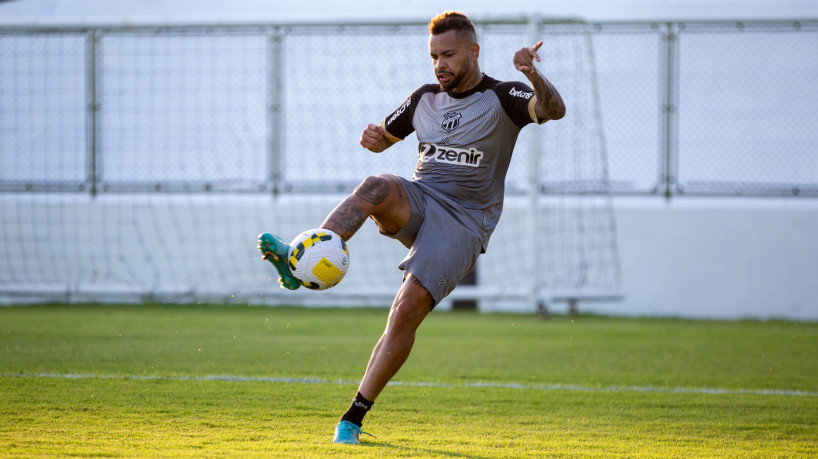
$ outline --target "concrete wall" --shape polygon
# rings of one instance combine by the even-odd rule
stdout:
[[[580,310],[611,314],[722,318],[782,318],[818,320],[818,201],[793,199],[701,198],[679,197],[668,202],[657,198],[620,198],[613,200],[618,228],[625,300],[617,303],[580,303]]]
[[[104,196],[92,201],[85,196],[67,195],[63,198],[6,193],[0,201],[0,305],[27,301],[142,301],[146,297],[132,290],[136,284],[152,286],[157,290],[149,299],[163,301],[198,301],[212,297],[219,301],[272,304],[388,306],[400,282],[400,273],[395,267],[406,252],[400,244],[380,236],[369,221],[355,237],[351,245],[353,269],[335,291],[347,294],[349,302],[340,302],[323,292],[283,291],[277,287],[273,268],[260,260],[254,246],[257,232],[274,229],[288,238],[319,223],[339,198],[311,198],[305,201],[275,201],[267,197],[219,196],[202,199],[184,195],[149,206],[154,197]],[[818,321],[818,199],[675,198],[669,202],[657,197],[613,199],[625,300],[614,302],[580,302],[579,311],[617,315],[722,318],[779,318]],[[507,262],[509,251],[497,238],[480,260],[478,278],[483,293],[478,296],[480,310],[534,313],[532,304],[526,301],[525,286],[503,278],[518,278]],[[503,216],[504,231],[517,228],[525,219],[522,210],[509,205]],[[375,257],[385,262],[374,273],[360,264]],[[469,289],[461,287],[449,299],[469,297]],[[548,304],[552,312],[566,312],[565,303]],[[438,307],[442,310],[452,307],[449,300]],[[519,301],[507,299],[509,294],[518,296]],[[4,291],[29,293],[4,295]]]

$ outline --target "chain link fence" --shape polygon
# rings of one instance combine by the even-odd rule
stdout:
[[[374,165],[356,144],[364,121],[377,122],[422,82],[432,80],[431,65],[425,53],[427,34],[424,24],[302,26],[140,27],[83,28],[3,27],[0,36],[0,190],[61,190],[93,192],[133,190],[346,191],[367,174],[409,171],[417,158],[411,146]],[[818,67],[818,22],[754,22],[672,23],[598,23],[591,26],[612,192],[616,194],[697,195],[818,195],[818,133],[818,92],[811,89]],[[527,24],[479,23],[482,70],[498,79],[520,79],[509,62],[512,52],[531,41]],[[516,161],[509,173],[509,192],[525,187],[526,162]],[[559,55],[549,55],[549,43],[542,48],[544,73]],[[546,179],[544,189],[559,188],[560,174]],[[323,166],[304,174],[305,161]],[[557,81],[561,89],[572,81]]]
[[[818,23],[786,23],[678,24],[676,33],[679,41],[678,110],[678,140],[677,189],[684,193],[818,194],[818,93],[812,88],[818,71]]]
[[[811,51],[818,47],[818,22],[747,22],[594,24],[594,40],[603,115],[610,165],[612,188],[615,193],[696,195],[818,196],[818,136],[814,128],[818,122],[818,92],[811,90],[811,82],[818,73],[818,55]]]

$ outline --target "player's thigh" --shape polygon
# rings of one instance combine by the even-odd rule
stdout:
[[[399,265],[400,269],[413,274],[430,293],[436,303],[446,297],[473,268],[483,247],[482,239],[476,234],[465,227],[445,209],[435,203],[426,203],[424,222],[408,254]]]
[[[379,181],[376,187],[380,188],[379,192],[385,192],[385,198],[377,204],[372,212],[371,217],[377,224],[381,233],[388,234],[395,234],[409,222],[412,210],[405,190],[398,179],[394,176],[387,174],[376,176]]]
[[[401,286],[395,298],[390,311],[388,322],[390,328],[414,332],[433,308],[434,304],[434,300],[429,292],[416,277],[411,274],[407,273]]]

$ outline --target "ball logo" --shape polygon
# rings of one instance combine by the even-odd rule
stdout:
[[[446,132],[451,132],[459,126],[459,121],[462,116],[460,113],[454,112],[447,112],[444,115],[443,123],[442,121],[441,126]]]

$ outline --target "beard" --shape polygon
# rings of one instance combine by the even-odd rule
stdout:
[[[445,83],[439,81],[440,87],[442,91],[448,91],[453,89],[457,87],[462,83],[466,73],[465,69],[459,73],[455,74],[448,72],[443,72],[446,74],[451,76],[451,79]],[[439,74],[435,76],[440,80]]]

